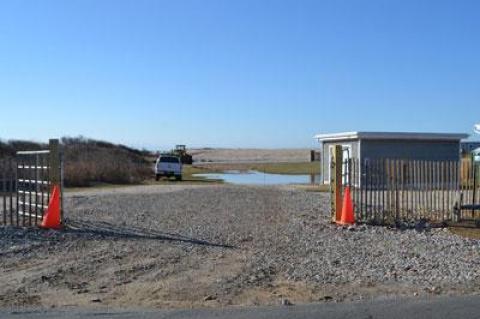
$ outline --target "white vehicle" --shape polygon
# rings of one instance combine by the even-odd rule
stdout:
[[[174,176],[178,180],[182,180],[182,167],[181,158],[177,156],[171,155],[160,155],[156,161],[155,168],[155,173],[157,182],[161,177],[165,176],[166,177],[170,177]]]

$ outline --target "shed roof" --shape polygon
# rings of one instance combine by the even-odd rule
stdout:
[[[339,141],[357,139],[393,140],[412,140],[435,141],[460,141],[460,140],[468,137],[468,134],[460,133],[433,133],[411,132],[374,132],[357,131],[353,132],[347,132],[323,134],[318,134],[313,137],[321,141]]]

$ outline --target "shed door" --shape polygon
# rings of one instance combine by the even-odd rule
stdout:
[[[352,155],[351,146],[350,144],[343,144],[342,147],[343,155],[342,153],[343,161],[344,163],[349,161]],[[348,165],[342,165],[342,184],[346,186],[349,182],[349,169]],[[329,145],[329,168],[331,167],[331,160],[333,157],[334,149],[335,145]],[[329,174],[329,178],[328,181],[332,180],[331,179],[331,174],[330,169],[328,170]]]

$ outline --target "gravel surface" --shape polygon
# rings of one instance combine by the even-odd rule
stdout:
[[[89,305],[168,307],[281,304],[337,300],[353,300],[394,295],[473,294],[480,292],[480,241],[461,238],[444,229],[411,229],[403,230],[371,226],[358,226],[353,229],[341,228],[329,223],[328,208],[328,194],[302,191],[287,187],[259,187],[224,185],[192,186],[166,185],[68,193],[65,202],[69,228],[63,231],[0,228],[0,306],[42,306]]]

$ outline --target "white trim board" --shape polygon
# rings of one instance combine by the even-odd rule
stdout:
[[[468,137],[470,135],[461,133],[430,133],[408,132],[340,132],[342,133],[319,134],[315,135],[314,138],[321,142],[336,141],[363,139],[392,140],[413,140],[436,141],[459,141]]]

